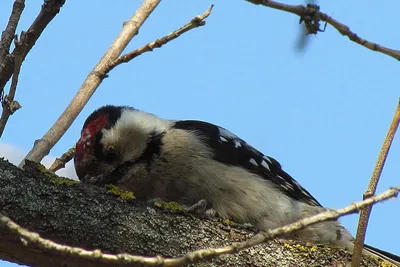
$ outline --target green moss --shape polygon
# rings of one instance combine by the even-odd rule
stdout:
[[[183,209],[177,202],[169,202],[155,201],[153,205],[159,208],[174,212],[175,213],[180,213],[184,211],[184,207]]]
[[[228,219],[226,219],[222,222],[227,225],[232,226],[236,225],[236,223]]]
[[[397,267],[391,263],[385,261],[381,261],[383,262],[380,262],[380,266],[383,267]]]
[[[111,194],[120,198],[127,201],[132,200],[136,198],[133,193],[133,192],[122,190],[118,187],[114,185],[108,184],[105,187],[105,188],[107,191],[107,193]]]
[[[52,178],[56,178],[58,177],[55,173],[51,172],[43,165],[39,163],[36,163],[36,167],[35,165],[36,170],[42,174],[46,177],[51,179]]]
[[[380,264],[381,267],[396,267],[396,266],[390,263],[385,261],[381,261]]]
[[[303,257],[310,257],[313,253],[317,251],[318,247],[316,246],[297,244],[293,243],[295,244],[284,243],[283,246],[283,247],[291,252],[294,256]]]
[[[389,262],[383,260],[383,259],[376,257],[372,255],[368,255],[366,256],[370,258],[374,261],[381,267],[396,267],[396,266]]]
[[[65,185],[69,186],[79,184],[80,182],[78,181],[63,177],[60,177],[56,175],[54,176],[56,177],[50,178],[52,183],[55,184],[61,185]]]
[[[61,177],[52,172],[51,172],[43,165],[39,163],[35,163],[35,169],[45,177],[50,179],[50,180],[53,184],[60,185],[65,185],[69,186],[78,184],[81,182],[64,177]]]

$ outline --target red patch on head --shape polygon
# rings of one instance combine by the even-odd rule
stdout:
[[[84,127],[81,132],[81,136],[76,145],[75,157],[80,158],[84,155],[88,148],[92,146],[94,141],[93,137],[104,128],[105,128],[109,121],[108,116],[104,114],[100,114],[100,115],[96,117],[85,123]]]

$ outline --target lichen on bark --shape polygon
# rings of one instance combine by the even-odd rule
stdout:
[[[130,253],[134,255],[176,257],[197,249],[217,247],[246,240],[255,234],[255,230],[235,228],[234,224],[226,224],[220,219],[206,219],[175,212],[135,200],[126,200],[108,193],[106,189],[79,183],[75,184],[54,183],[51,178],[32,168],[24,171],[5,161],[0,159],[0,212],[28,230],[38,233],[43,237],[59,243],[91,250],[98,249],[107,253]],[[350,262],[351,256],[345,249],[321,245],[305,244],[277,239],[264,244],[245,250],[233,255],[224,255],[210,262],[200,262],[194,266],[343,266]],[[94,266],[104,266],[99,263],[57,253],[45,252],[31,244],[24,245],[19,238],[12,234],[5,227],[0,227],[0,259],[33,266]],[[368,258],[363,261],[364,266],[379,266],[378,261]]]

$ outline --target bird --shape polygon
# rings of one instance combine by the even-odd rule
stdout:
[[[163,119],[153,114],[127,106],[106,105],[99,108],[89,115],[83,125],[80,137],[76,144],[74,163],[77,176],[83,183],[101,186],[112,184],[126,190],[133,191],[138,200],[160,199],[164,201],[175,201],[189,209],[202,202],[207,212],[240,223],[249,223],[262,231],[267,231],[328,210],[283,169],[280,163],[272,157],[265,155],[225,128],[207,122],[195,120],[173,120]],[[354,247],[354,237],[336,219],[316,224],[290,234],[288,238],[315,243],[324,243],[342,246],[352,252]],[[400,257],[365,244],[363,253],[374,255],[400,267]]]

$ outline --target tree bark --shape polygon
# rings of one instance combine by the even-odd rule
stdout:
[[[205,219],[178,213],[134,200],[126,200],[109,193],[106,189],[78,183],[68,184],[34,168],[24,171],[5,161],[0,159],[0,212],[25,228],[55,242],[89,250],[98,249],[107,253],[128,253],[136,255],[151,256],[176,257],[197,249],[216,247],[245,240],[254,235],[255,231],[227,225],[219,219]],[[322,245],[302,244],[279,239],[230,255],[222,256],[210,262],[200,262],[195,266],[343,266],[351,261],[351,256],[345,249]],[[0,259],[31,266],[90,266],[104,266],[97,262],[57,252],[45,252],[40,248],[28,242],[27,244],[13,234],[4,226],[0,226]],[[368,258],[363,261],[363,266],[379,266],[378,261]]]

